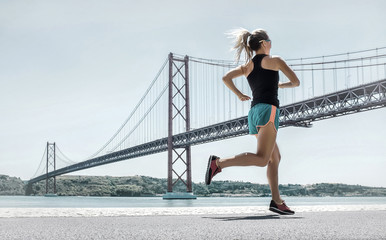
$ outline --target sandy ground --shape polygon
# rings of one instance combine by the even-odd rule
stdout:
[[[13,239],[37,239],[41,240],[50,239],[191,239],[386,239],[386,209],[380,209],[352,211],[345,206],[344,210],[338,210],[332,211],[333,208],[326,208],[331,211],[314,211],[310,209],[301,212],[299,206],[295,215],[289,216],[281,216],[262,209],[256,212],[239,213],[243,210],[257,210],[253,208],[199,208],[195,209],[187,208],[174,209],[175,213],[154,209],[148,210],[141,215],[139,210],[135,213],[134,209],[115,209],[115,213],[112,209],[72,209],[72,213],[67,216],[60,216],[64,212],[57,212],[55,216],[36,217],[32,215],[13,217],[4,217],[4,212],[13,210],[0,209],[0,239],[4,240]],[[30,214],[38,214],[31,210]],[[92,212],[92,217],[86,216]],[[45,209],[40,209],[44,214]]]

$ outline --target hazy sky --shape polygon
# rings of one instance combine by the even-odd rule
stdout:
[[[286,59],[342,53],[386,46],[385,13],[386,1],[291,1],[136,1],[0,1],[0,173],[28,179],[34,174],[42,155],[47,141],[56,142],[64,153],[74,160],[83,159],[96,151],[111,137],[135,106],[155,76],[169,52],[214,59],[232,59],[231,42],[223,33],[233,28],[242,27],[252,30],[262,28],[267,30],[273,42],[272,54],[279,55]],[[277,141],[282,155],[282,161],[279,172],[280,183],[293,183],[308,184],[326,182],[369,185],[386,187],[384,172],[386,168],[386,108],[315,122],[313,128],[307,129],[290,127],[279,130]],[[212,153],[223,157],[256,150],[256,139],[250,135],[192,147],[192,174],[194,182],[203,182],[207,158]],[[167,153],[162,153],[73,173],[72,174],[125,176],[130,175],[146,175],[156,177],[167,177]],[[235,180],[267,183],[265,168],[250,167],[225,169],[215,180]]]

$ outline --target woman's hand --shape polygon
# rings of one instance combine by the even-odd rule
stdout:
[[[243,94],[239,94],[241,95],[238,95],[238,98],[242,101],[246,101],[252,99],[248,96]]]

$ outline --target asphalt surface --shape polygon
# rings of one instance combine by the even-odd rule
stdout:
[[[292,216],[281,216],[269,213],[265,214],[202,215],[162,216],[96,217],[66,217],[24,218],[0,218],[0,240],[17,239],[37,239],[41,240],[56,239],[139,239],[209,239],[319,239],[386,239],[386,211],[364,211],[346,212],[311,212],[297,213]]]

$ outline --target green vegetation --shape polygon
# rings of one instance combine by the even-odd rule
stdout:
[[[21,179],[19,178],[14,177],[10,177],[6,175],[0,175],[0,195],[23,195],[25,194],[25,190],[24,189],[25,185]]]
[[[167,179],[162,179],[143,176],[120,177],[100,176],[60,176],[56,178],[57,184],[57,194],[61,196],[131,196],[135,197],[142,196],[159,196],[164,194],[167,188]],[[339,196],[343,197],[360,196],[379,196],[386,197],[386,188],[367,187],[358,185],[335,184],[327,183],[307,185],[291,184],[280,185],[279,188],[282,195],[291,196],[313,196],[317,197],[330,196]],[[230,181],[213,181],[211,185],[207,186],[203,183],[193,183],[193,191],[196,196],[254,196],[258,197],[263,196],[270,196],[270,187],[266,184],[256,184],[248,182]],[[24,195],[28,186],[19,178],[11,177],[4,175],[0,175],[0,195]],[[32,185],[28,191],[28,195],[45,195],[45,180]],[[180,180],[174,187],[174,192],[183,192],[187,190]]]

